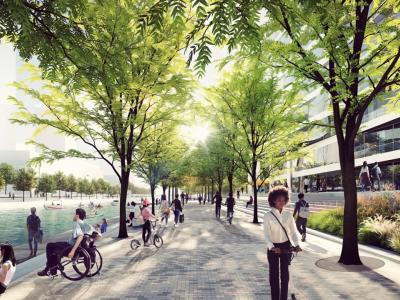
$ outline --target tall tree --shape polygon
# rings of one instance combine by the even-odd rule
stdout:
[[[222,120],[228,120],[219,124],[225,131],[232,150],[236,153],[240,167],[246,171],[250,177],[252,182],[254,202],[254,209],[253,222],[258,224],[258,211],[257,194],[263,182],[281,170],[286,162],[296,156],[302,141],[301,135],[293,134],[299,126],[302,116],[293,110],[297,100],[294,94],[286,93],[279,89],[277,80],[271,79],[265,79],[268,75],[265,67],[259,65],[258,61],[249,61],[239,65],[215,90],[213,99],[218,113],[223,115]]]
[[[160,184],[162,179],[167,179],[170,174],[171,165],[173,160],[174,160],[181,155],[178,153],[183,153],[184,149],[182,149],[181,143],[177,143],[174,141],[176,138],[176,127],[177,121],[174,120],[169,122],[164,122],[149,129],[144,138],[146,142],[141,144],[135,156],[136,162],[134,165],[133,171],[137,176],[145,180],[149,184],[152,201],[152,212],[155,213],[155,189]]]
[[[23,168],[18,170],[17,169],[14,186],[15,189],[23,192],[23,203],[25,199],[25,191],[29,191],[34,187],[35,181],[35,172],[33,169],[29,168]]]
[[[47,109],[45,114],[37,114],[29,110],[22,102],[14,99],[23,114],[13,119],[17,123],[34,125],[40,127],[50,127],[91,147],[92,151],[83,152],[76,149],[61,151],[50,149],[45,145],[32,142],[41,149],[42,154],[32,161],[38,163],[44,160],[49,162],[68,157],[102,159],[112,168],[120,182],[120,224],[118,237],[127,238],[126,219],[126,201],[129,181],[133,160],[133,154],[145,131],[165,117],[164,111],[175,105],[179,106],[186,86],[188,75],[180,49],[184,43],[185,23],[178,27],[166,18],[163,23],[162,30],[155,31],[138,26],[141,20],[140,15],[150,7],[151,2],[123,1],[77,1],[70,4],[53,5],[49,0],[42,4],[35,1],[24,1],[18,8],[8,1],[4,3],[2,13],[7,16],[7,21],[13,22],[12,30],[4,32],[21,51],[22,56],[28,58],[33,54],[37,56],[43,71],[41,75],[52,82],[44,83],[43,89],[47,93],[40,93],[21,84],[17,85]],[[30,51],[28,45],[36,45]],[[23,33],[32,32],[31,36]]]
[[[15,171],[12,165],[5,163],[1,163],[0,166],[0,174],[1,176],[4,180],[4,192],[6,195],[7,191],[7,185],[13,183],[15,178]]]
[[[53,175],[54,180],[56,189],[58,190],[59,198],[60,200],[61,196],[61,190],[65,191],[67,187],[67,179],[64,173],[60,171]]]
[[[77,189],[77,179],[72,174],[68,176],[67,175],[66,182],[66,191],[70,192],[70,196],[72,200],[73,191],[74,193]]]
[[[38,185],[37,188],[39,192],[45,193],[45,197],[47,201],[48,192],[49,193],[51,193],[55,191],[56,190],[56,186],[54,178],[52,175],[44,174],[42,174],[38,181]]]
[[[90,185],[89,181],[85,178],[84,179],[80,178],[79,180],[78,178],[78,183],[77,190],[80,194],[81,200],[84,193],[86,195]]]

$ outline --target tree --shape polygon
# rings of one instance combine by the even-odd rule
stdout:
[[[61,197],[61,190],[65,191],[67,187],[67,179],[64,173],[60,171],[53,175],[54,180],[56,189],[58,190],[59,196],[59,200]]]
[[[23,191],[23,201],[24,203],[25,195],[25,191],[30,191],[33,187],[35,183],[35,173],[33,169],[29,168],[24,168],[17,170],[17,171],[15,179],[14,187],[16,190]]]
[[[251,179],[253,188],[254,206],[253,222],[258,224],[258,210],[257,195],[261,185],[258,181],[264,182],[271,176],[281,171],[286,161],[294,158],[302,142],[301,135],[296,136],[295,133],[303,116],[292,110],[297,101],[295,95],[284,92],[278,88],[278,83],[273,79],[265,79],[268,74],[266,68],[259,65],[258,61],[248,61],[243,64],[238,65],[236,70],[232,72],[230,77],[221,83],[215,90],[214,102],[218,113],[223,115],[220,125],[225,132],[231,149],[236,153],[240,167],[246,171]]]
[[[4,189],[5,195],[7,192],[7,185],[13,183],[15,178],[15,171],[12,165],[5,163],[1,163],[0,166],[0,175],[4,180]]]
[[[150,7],[148,3],[126,0],[128,1],[77,1],[70,5],[66,4],[54,5],[47,0],[44,4],[26,0],[18,6],[8,1],[2,3],[2,13],[5,17],[4,23],[11,29],[3,32],[17,47],[24,58],[28,58],[34,53],[38,58],[43,72],[41,76],[50,81],[44,84],[42,94],[18,83],[20,88],[29,94],[48,110],[44,114],[38,115],[28,109],[23,102],[14,99],[23,115],[13,119],[16,123],[41,127],[50,127],[91,147],[92,151],[84,152],[74,149],[63,151],[51,149],[45,145],[30,141],[41,149],[42,153],[32,163],[49,162],[68,157],[104,160],[116,174],[120,182],[120,219],[119,238],[126,238],[126,202],[129,179],[132,167],[134,151],[141,141],[143,133],[151,126],[168,117],[167,111],[185,101],[187,96],[186,89],[189,77],[180,51],[184,42],[185,23],[177,26],[166,19],[162,30],[155,32],[138,25],[140,20],[140,15]],[[25,32],[33,32],[27,36]]]
[[[211,59],[210,45],[228,45],[230,51],[239,45],[248,55],[254,54],[258,55],[263,48],[268,50],[272,59],[268,64],[295,77],[309,88],[319,87],[330,99],[339,151],[339,157],[345,200],[342,250],[339,262],[345,264],[361,264],[358,251],[357,228],[357,193],[355,180],[354,155],[354,142],[365,112],[372,101],[381,99],[394,100],[400,81],[399,71],[400,46],[398,18],[399,5],[398,1],[386,0],[361,0],[339,1],[324,0],[312,1],[296,1],[288,0],[266,1],[254,0],[241,3],[239,10],[235,0],[209,2],[192,0],[198,17],[197,25],[187,37],[188,46],[192,43],[189,58],[193,59],[197,52],[195,66],[202,72]],[[183,4],[183,0],[177,1],[161,0],[156,2],[144,18],[147,25],[158,28],[161,21],[166,15],[165,10],[160,9],[167,5],[172,9]],[[185,15],[184,11],[178,10],[178,19]],[[277,32],[284,35],[278,41]],[[266,14],[260,13],[263,9]]]
[[[54,178],[52,175],[42,174],[38,181],[38,185],[37,188],[39,192],[45,193],[45,197],[47,201],[47,194],[50,193],[54,192],[56,190],[56,186]]]
[[[269,54],[270,58],[287,69],[287,74],[292,76],[314,88],[320,87],[324,93],[328,95],[333,113],[333,120],[339,151],[339,157],[345,201],[343,227],[343,239],[342,250],[339,262],[345,264],[361,264],[358,251],[357,216],[357,196],[354,151],[355,138],[360,128],[364,114],[372,101],[384,99],[388,101],[397,99],[396,92],[400,84],[400,28],[395,12],[399,8],[395,1],[353,0],[355,1],[320,1],[318,6],[307,2],[303,4],[286,1],[278,1],[273,5],[268,5],[268,16],[270,20],[266,37],[273,29],[283,31],[285,40],[274,41],[268,38],[264,44],[274,44],[273,50]]]
[[[84,192],[86,196],[90,184],[89,182],[86,178],[82,179],[78,179],[78,184],[77,186],[78,194],[79,192],[82,200],[82,195]]]
[[[4,187],[2,186],[5,185],[5,181],[1,175],[0,176],[0,188]]]
[[[149,129],[144,136],[146,142],[140,145],[135,157],[136,161],[133,168],[133,172],[139,177],[145,180],[149,184],[152,201],[152,213],[155,214],[155,189],[160,184],[162,179],[167,179],[170,174],[170,169],[171,163],[182,151],[181,143],[174,143],[174,139],[176,138],[176,129],[177,119],[169,122],[164,122]]]
[[[77,179],[72,174],[68,176],[67,175],[66,182],[66,191],[70,192],[70,196],[72,200],[72,196],[73,192],[77,190]]]

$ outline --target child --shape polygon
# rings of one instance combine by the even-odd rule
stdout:
[[[149,246],[148,241],[151,235],[151,226],[150,219],[154,219],[156,218],[151,212],[150,208],[148,207],[150,203],[151,202],[147,199],[144,199],[143,204],[143,208],[141,212],[141,214],[143,218],[143,222],[144,222],[142,230],[142,237],[144,244],[145,248]],[[147,235],[146,237],[146,233],[147,231]]]
[[[0,247],[1,254],[0,267],[0,295],[4,293],[6,291],[7,287],[10,283],[15,273],[16,269],[16,261],[14,253],[13,248],[10,244],[1,244]]]

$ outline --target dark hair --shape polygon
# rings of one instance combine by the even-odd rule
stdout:
[[[13,266],[17,265],[16,264],[16,259],[15,257],[13,248],[11,244],[1,244],[0,246],[0,250],[4,253],[2,259],[1,263],[5,263],[6,261],[10,260]]]
[[[367,161],[364,161],[363,163],[363,167],[366,167],[368,165]]]
[[[175,198],[178,198],[179,200],[179,194],[177,194],[176,193]]]
[[[166,200],[166,195],[164,194],[161,195],[161,200]]]
[[[105,218],[103,218],[103,222],[107,225],[107,222]]]
[[[136,204],[133,200],[131,203],[132,206],[136,206]]]
[[[289,196],[288,189],[283,186],[276,186],[269,192],[268,197],[268,202],[270,206],[271,207],[275,207],[275,203],[276,199],[280,196],[283,196],[285,199],[285,203],[288,203],[289,199]]]
[[[86,212],[85,210],[81,208],[77,208],[75,212],[75,214],[79,216],[80,220],[84,220],[86,217]]]
[[[304,198],[304,193],[298,193],[298,198],[300,199]]]
[[[233,197],[233,193],[231,192],[229,192],[229,197]]]

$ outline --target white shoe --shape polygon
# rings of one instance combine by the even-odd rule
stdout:
[[[168,224],[167,225],[166,223],[165,228],[168,228]]]
[[[175,227],[179,227],[179,224],[175,224]]]

